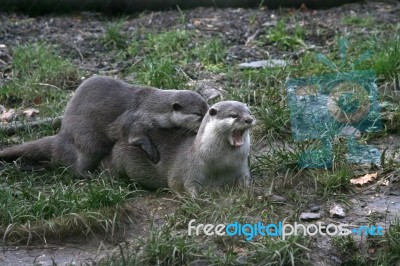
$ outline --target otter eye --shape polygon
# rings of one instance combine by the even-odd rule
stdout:
[[[210,108],[209,112],[210,116],[215,116],[217,114],[217,110],[214,108]]]
[[[236,114],[230,114],[229,117],[234,119],[238,118],[238,115]]]

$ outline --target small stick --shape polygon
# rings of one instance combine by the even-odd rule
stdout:
[[[0,131],[1,133],[5,133],[7,135],[12,135],[19,131],[26,131],[31,128],[36,128],[42,125],[46,125],[47,124],[57,128],[60,127],[62,118],[60,115],[60,117],[50,118],[42,118],[32,121],[19,121],[8,123],[9,124],[0,125]]]

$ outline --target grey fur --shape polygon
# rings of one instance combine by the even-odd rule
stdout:
[[[130,146],[122,139],[115,144],[110,156],[104,161],[104,167],[111,169],[114,173],[125,176],[138,183],[150,188],[163,188],[168,187],[178,192],[188,192],[192,197],[196,197],[202,188],[229,185],[248,184],[250,176],[248,161],[250,146],[249,129],[254,125],[255,121],[248,108],[242,103],[234,101],[223,101],[212,106],[204,118],[197,134],[183,133],[178,129],[158,129],[150,133],[150,137],[159,150],[161,157],[159,164],[153,164],[147,158],[144,152],[136,147]],[[243,130],[243,144],[239,147],[233,147],[231,137],[234,130]]]
[[[202,119],[207,111],[208,105],[200,95],[192,91],[176,90],[162,90],[149,87],[131,86],[124,82],[108,77],[96,76],[88,79],[79,86],[74,95],[67,105],[62,121],[60,132],[56,135],[8,148],[0,151],[0,160],[10,161],[22,157],[29,161],[44,161],[48,160],[66,166],[71,166],[74,174],[81,176],[97,167],[102,158],[108,154],[117,139],[125,140],[126,146],[130,144],[140,146],[151,159],[153,152],[159,155],[148,137],[148,133],[155,128],[163,128],[180,127],[190,130],[197,131]],[[159,158],[152,158],[156,163]]]

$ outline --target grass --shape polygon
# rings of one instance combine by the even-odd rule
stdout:
[[[374,17],[367,15],[359,15],[358,14],[354,15],[344,16],[342,19],[342,23],[349,26],[353,26],[368,27],[372,27],[375,22],[375,21]]]
[[[274,205],[248,195],[245,191],[226,192],[228,197],[216,194],[204,194],[201,199],[195,199],[179,198],[179,207],[172,215],[168,216],[165,224],[159,228],[154,228],[133,247],[122,248],[119,253],[105,261],[104,265],[149,265],[154,264],[177,265],[187,264],[192,261],[207,261],[213,264],[236,264],[240,263],[282,265],[290,264],[295,261],[299,263],[306,260],[307,243],[305,239],[300,237],[291,237],[285,241],[278,238],[262,237],[256,237],[247,242],[244,237],[212,236],[189,236],[187,232],[188,224],[191,219],[196,219],[193,225],[201,223],[226,224],[236,221],[252,223],[262,219],[264,223],[271,222],[274,217],[260,217],[261,210],[266,212],[266,206],[272,209]]]
[[[262,191],[254,195],[240,189],[204,193],[198,200],[180,196],[171,196],[161,193],[154,196],[163,201],[169,201],[177,209],[167,214],[162,224],[153,212],[157,213],[157,207],[146,213],[151,221],[147,224],[138,223],[139,237],[120,245],[117,252],[99,263],[103,265],[182,265],[196,261],[204,263],[234,265],[242,264],[257,265],[306,265],[310,263],[310,248],[314,251],[313,238],[294,236],[284,240],[278,237],[258,237],[246,242],[245,237],[207,236],[192,237],[187,234],[188,223],[193,218],[198,223],[226,224],[231,222],[252,223],[263,221],[273,223],[284,220],[290,223],[297,221],[300,213],[306,211],[310,203],[317,203],[324,212],[333,201],[350,205],[348,197],[357,194],[348,181],[354,174],[354,167],[341,160],[345,152],[343,140],[334,143],[333,166],[326,169],[302,169],[298,162],[304,152],[319,149],[319,140],[294,141],[292,135],[286,85],[287,78],[307,77],[360,69],[374,69],[378,75],[377,86],[395,86],[399,70],[399,41],[393,28],[370,37],[366,42],[360,35],[364,29],[374,27],[373,21],[362,22],[359,18],[343,17],[340,23],[353,26],[354,39],[349,38],[346,64],[342,65],[341,48],[336,44],[312,50],[307,47],[305,41],[311,29],[300,27],[300,19],[278,19],[277,25],[259,34],[255,43],[291,53],[302,49],[306,50],[299,59],[291,61],[286,68],[238,69],[235,61],[229,61],[230,46],[218,33],[205,37],[185,27],[190,18],[181,10],[178,27],[163,31],[137,27],[131,36],[124,32],[125,19],[117,19],[104,24],[105,31],[98,39],[105,48],[123,55],[120,59],[132,62],[131,67],[120,73],[121,77],[132,77],[142,84],[169,89],[187,89],[189,81],[208,77],[218,79],[224,90],[224,99],[238,100],[248,104],[257,118],[257,126],[253,132],[253,147],[250,166],[255,180],[255,187]],[[13,164],[0,167],[1,180],[0,189],[0,232],[7,244],[28,243],[34,239],[44,240],[50,236],[63,239],[72,234],[85,236],[98,233],[112,241],[117,241],[119,229],[123,228],[125,218],[132,215],[130,207],[139,192],[127,182],[105,173],[94,174],[92,180],[74,180],[65,169],[46,170],[39,172],[22,172]],[[69,89],[79,83],[80,75],[75,65],[67,58],[61,58],[57,47],[46,43],[29,43],[14,47],[13,53],[12,79],[3,85],[0,91],[0,103],[7,108],[39,107],[41,116],[56,116],[61,114],[69,98]],[[394,264],[398,258],[398,224],[394,224],[385,237],[370,241],[379,251],[377,256],[369,256],[356,250],[358,243],[351,238],[336,238],[332,241],[346,263]],[[10,145],[57,133],[56,129],[44,126],[27,132],[20,132],[12,138],[1,135],[1,144]],[[399,133],[400,109],[399,103],[388,97],[389,104],[384,117],[388,131]],[[371,56],[358,66],[351,65],[366,51],[371,46]],[[271,194],[285,196],[282,203],[271,199]],[[326,60],[340,67],[334,70]],[[340,32],[329,41],[339,40]],[[398,164],[391,162],[391,168],[397,168]],[[326,55],[317,59],[319,53]]]
[[[287,27],[288,21],[282,19],[277,22],[276,26],[269,30],[265,36],[265,40],[279,46],[284,49],[293,50],[298,47],[301,46],[305,47],[306,45],[304,41],[305,32],[300,25],[296,24],[290,31]]]
[[[106,217],[111,213],[121,212],[123,204],[135,194],[133,189],[125,183],[116,180],[104,173],[90,180],[74,180],[63,168],[58,171],[38,173],[25,173],[11,166],[1,171],[4,184],[0,191],[0,227],[5,241],[20,241],[28,233],[46,231],[50,234],[66,233],[70,230],[77,231],[79,227],[85,234],[90,233],[108,231],[101,227],[110,220]],[[31,228],[25,231],[24,228]],[[14,230],[9,230],[10,226]]]
[[[128,39],[125,33],[123,33],[122,29],[125,18],[121,18],[110,22],[105,23],[105,30],[104,34],[101,39],[102,44],[107,48],[112,49],[124,49],[127,47],[128,43]]]
[[[78,80],[79,74],[73,64],[69,61],[58,56],[54,47],[44,43],[36,43],[34,44],[27,44],[16,47],[13,53],[13,60],[12,64],[13,70],[13,81],[3,85],[0,91],[0,103],[8,108],[15,108],[37,106],[46,115],[57,115],[62,112],[68,97],[66,89],[70,88]]]
[[[400,260],[400,221],[396,220],[386,232],[384,237],[374,241],[383,249],[380,249],[377,258],[377,264],[382,265],[392,265],[398,263]]]
[[[204,69],[209,70],[223,68],[220,66],[225,54],[225,48],[221,40],[217,37],[204,40],[196,40],[196,36],[192,32],[185,30],[178,29],[157,33],[147,33],[144,39],[140,40],[135,39],[127,49],[128,53],[132,56],[140,57],[138,64],[131,68],[127,74],[134,73],[140,83],[151,86],[169,89],[182,89],[187,88],[187,83],[189,82],[188,75],[195,75],[195,71],[193,71],[189,65],[193,60],[199,63],[198,70]]]

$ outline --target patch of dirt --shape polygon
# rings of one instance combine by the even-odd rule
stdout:
[[[400,14],[399,4],[394,2],[365,2],[367,3],[349,4],[326,10],[295,10],[291,9],[269,10],[234,8],[217,9],[209,8],[198,8],[184,12],[185,17],[183,26],[181,13],[177,11],[153,12],[138,17],[134,16],[127,16],[122,28],[127,37],[139,32],[137,37],[141,39],[140,32],[144,27],[147,31],[159,32],[167,29],[184,28],[195,32],[203,37],[220,36],[229,48],[226,60],[233,63],[265,59],[269,57],[277,59],[297,57],[299,52],[286,51],[267,42],[264,47],[251,44],[251,38],[264,33],[276,25],[277,21],[283,17],[292,17],[301,22],[300,26],[315,29],[314,33],[306,36],[305,43],[309,46],[323,47],[333,43],[337,33],[341,34],[347,32],[349,28],[344,28],[336,23],[344,15],[372,16],[377,23],[386,24],[397,22]],[[8,14],[0,13],[1,29],[0,44],[9,47],[30,42],[47,42],[60,46],[62,56],[72,59],[73,63],[90,74],[102,72],[110,74],[118,74],[136,61],[122,62],[117,59],[115,52],[105,47],[99,40],[105,31],[106,18],[98,13],[83,12],[64,16],[51,16],[29,17],[19,14]],[[10,62],[9,57],[4,63]]]
[[[323,52],[334,42],[336,34],[351,31],[351,27],[344,28],[335,23],[344,15],[372,16],[378,24],[398,23],[400,16],[400,3],[393,2],[370,2],[350,4],[325,10],[295,10],[291,9],[269,10],[234,8],[219,9],[207,8],[200,8],[184,11],[185,18],[182,26],[182,15],[179,11],[151,12],[138,16],[127,16],[123,26],[123,31],[130,36],[136,33],[139,39],[141,30],[159,32],[176,28],[184,28],[195,32],[203,37],[219,36],[229,48],[225,60],[232,65],[254,60],[298,58],[300,51],[285,51],[274,45],[266,42],[264,46],[252,45],[252,38],[269,30],[282,17],[295,17],[297,21],[302,21],[301,26],[313,29],[313,34],[307,35],[305,41],[308,46],[315,46]],[[9,49],[19,44],[41,41],[58,45],[62,56],[68,58],[88,76],[97,73],[117,75],[141,58],[134,58],[123,62],[117,59],[116,52],[105,47],[99,40],[105,31],[105,19],[101,14],[84,12],[61,16],[48,16],[30,17],[20,14],[6,14],[0,12],[0,85],[4,84],[12,74],[11,68],[12,56]],[[91,264],[114,249],[116,245],[97,236],[86,239],[73,239],[58,241],[48,241],[46,246],[5,246],[0,257],[0,264],[24,265],[37,263],[47,265]],[[390,186],[376,183],[359,190],[358,194],[351,196],[353,204],[347,210],[347,216],[339,221],[363,225],[373,216],[379,225],[386,228],[395,217],[400,215],[400,173],[386,173],[380,179],[388,179]],[[125,232],[121,234],[126,242],[146,234],[151,222],[160,225],[165,221],[164,216],[173,212],[176,206],[168,195],[153,193],[138,199],[132,203],[133,213]],[[314,244],[314,248],[319,250],[311,255],[311,262],[317,264],[340,264],[340,259],[333,249],[330,238],[318,238]],[[372,143],[382,150],[388,147],[388,152],[398,159],[394,152],[400,139],[397,135]],[[188,75],[195,77],[200,75],[194,70]],[[200,77],[205,80],[209,78],[202,73]]]

